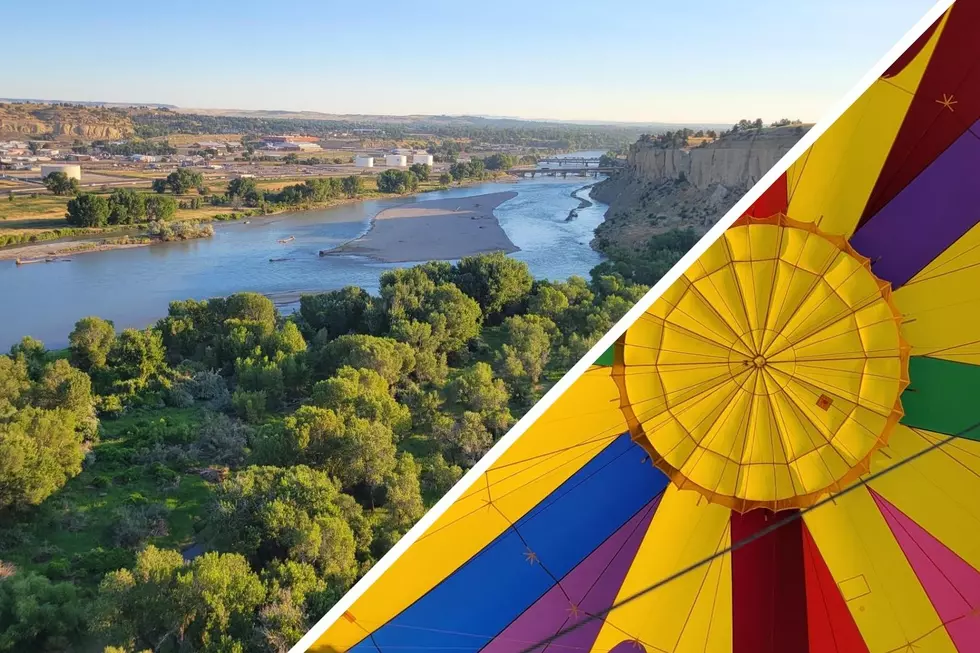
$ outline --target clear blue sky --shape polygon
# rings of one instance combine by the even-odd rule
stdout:
[[[5,2],[3,21],[4,62],[0,66],[0,96],[93,101],[167,103],[187,107],[305,110],[339,113],[410,114],[474,114],[563,119],[684,122],[731,122],[743,117],[819,119],[933,4],[933,0],[453,0],[317,0],[167,0]]]

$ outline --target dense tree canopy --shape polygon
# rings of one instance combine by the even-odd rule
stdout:
[[[267,297],[253,293],[171,303],[167,316],[148,329],[116,331],[110,322],[91,316],[77,322],[66,352],[50,352],[28,337],[0,359],[0,521],[0,650],[70,651],[84,643],[117,651],[283,653],[478,460],[567,366],[575,362],[644,291],[613,263],[596,268],[590,280],[574,277],[561,282],[534,281],[524,264],[493,253],[452,263],[436,262],[385,272],[376,296],[354,287],[302,297],[297,313],[284,317]],[[119,193],[113,207],[132,207],[131,195]],[[328,186],[304,185],[297,193],[331,192]],[[66,539],[81,542],[82,551],[63,549]],[[42,598],[35,608],[25,597],[29,591]],[[189,544],[185,556],[173,547]]]

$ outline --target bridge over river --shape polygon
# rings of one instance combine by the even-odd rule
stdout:
[[[514,176],[525,177],[534,177],[538,175],[547,176],[557,176],[566,177],[570,175],[575,176],[589,176],[596,177],[600,175],[607,175],[619,169],[618,167],[572,167],[549,168],[537,168],[525,167],[508,169],[507,173]]]
[[[559,167],[566,166],[577,166],[581,167],[598,166],[600,162],[600,157],[551,157],[537,160],[539,164],[558,164]]]

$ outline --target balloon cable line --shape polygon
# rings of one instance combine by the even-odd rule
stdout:
[[[519,653],[531,653],[554,642],[564,636],[594,621],[602,619],[613,611],[638,599],[713,562],[717,559],[730,554],[774,532],[781,527],[801,518],[810,512],[870,483],[911,462],[980,427],[979,421],[958,433],[947,437],[898,462],[893,465],[872,474],[836,494],[831,495],[816,503],[776,522],[771,525],[732,545],[684,568],[626,597],[608,608],[589,615],[571,626],[520,651]]]

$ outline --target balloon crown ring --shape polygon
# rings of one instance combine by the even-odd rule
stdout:
[[[679,488],[699,490],[708,500],[741,511],[762,508],[780,510],[805,507],[848,485],[869,469],[872,454],[883,445],[902,416],[901,394],[907,386],[909,349],[901,334],[901,314],[893,303],[890,285],[874,276],[870,260],[856,252],[844,238],[822,232],[815,226],[779,214],[765,218],[743,217],[724,233],[617,343],[613,372],[631,435]]]

